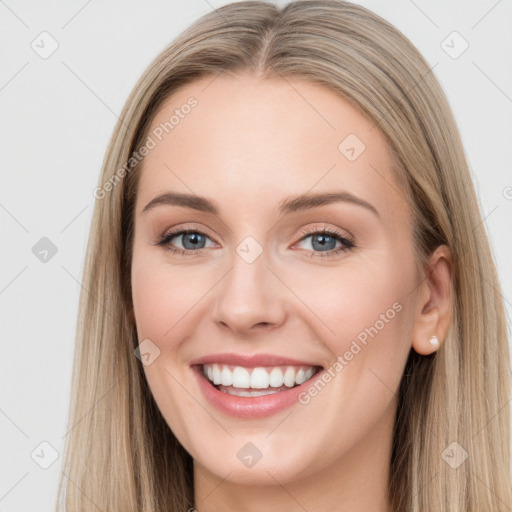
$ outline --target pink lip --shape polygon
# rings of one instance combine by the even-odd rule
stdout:
[[[298,395],[311,385],[311,379],[298,386],[272,394],[258,397],[243,397],[231,395],[220,391],[203,375],[201,365],[220,361],[219,359],[213,360],[206,356],[203,363],[194,363],[191,367],[197,379],[201,391],[207,400],[220,412],[236,418],[250,419],[263,418],[270,416],[298,403]],[[239,356],[233,356],[234,358],[229,361],[224,358],[221,360],[227,364],[233,364],[250,367],[255,365],[255,360],[260,361],[257,366],[277,366],[282,364],[314,366],[309,363],[297,362],[290,363],[291,359],[277,358],[277,362],[269,363],[268,357],[258,358],[250,357],[250,365],[247,359],[242,358],[245,363],[243,365]],[[314,377],[318,377],[318,372]]]
[[[194,365],[221,363],[238,366],[251,367],[278,366],[288,365],[293,366],[321,366],[315,363],[267,354],[248,354],[250,355],[227,353],[215,354],[209,355],[192,360],[189,364]]]

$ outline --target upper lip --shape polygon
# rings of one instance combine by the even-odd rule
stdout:
[[[266,354],[245,354],[223,353],[213,354],[203,356],[190,361],[190,365],[200,365],[218,363],[228,364],[236,366],[252,367],[273,366],[309,366],[313,367],[321,365],[310,362],[276,355]]]

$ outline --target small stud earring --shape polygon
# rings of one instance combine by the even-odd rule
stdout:
[[[429,339],[429,343],[437,349],[439,346],[439,339],[434,335]]]

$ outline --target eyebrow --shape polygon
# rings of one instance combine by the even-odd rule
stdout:
[[[292,213],[338,202],[346,202],[366,208],[380,218],[378,210],[372,205],[366,201],[346,191],[324,193],[306,194],[286,198],[279,203],[278,214],[282,215]],[[215,202],[204,197],[191,194],[169,192],[160,195],[151,200],[143,209],[141,213],[146,212],[160,205],[180,206],[219,216],[220,211]]]

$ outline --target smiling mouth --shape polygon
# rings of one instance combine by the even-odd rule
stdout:
[[[314,377],[323,368],[316,366],[291,366],[249,367],[215,363],[200,365],[203,377],[217,390],[230,395],[245,397],[256,397],[273,394],[289,390],[301,385]]]

